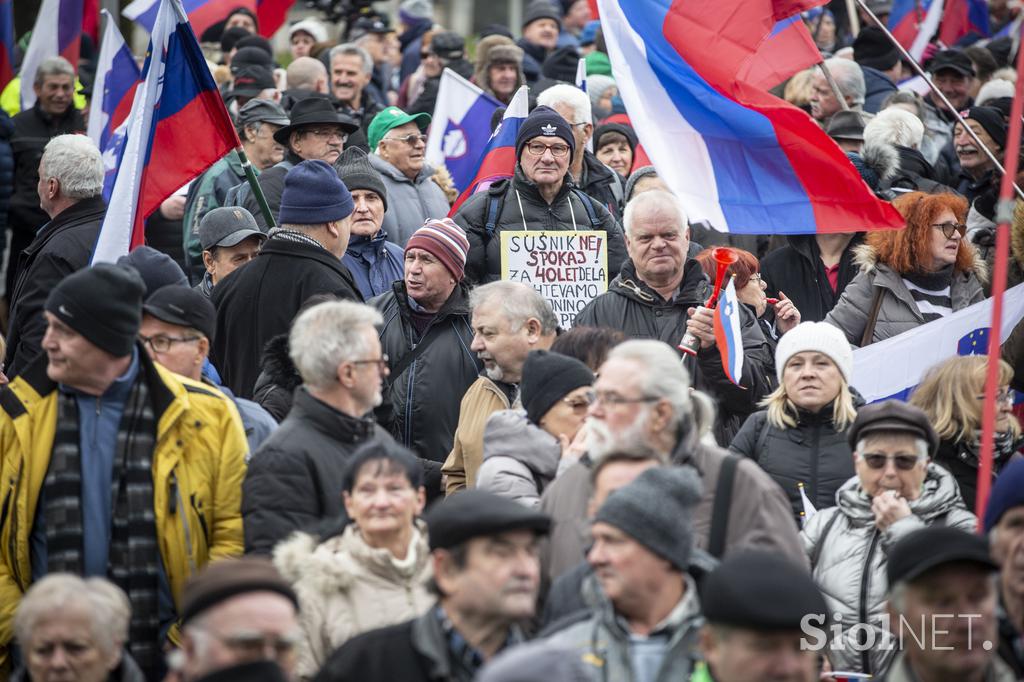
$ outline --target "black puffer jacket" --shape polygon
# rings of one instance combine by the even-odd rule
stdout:
[[[954,190],[938,181],[938,174],[925,158],[921,152],[915,149],[899,146],[895,147],[899,157],[899,167],[894,177],[884,183],[884,188],[892,190],[898,194],[914,191],[920,191],[930,193],[953,192]]]
[[[840,257],[837,287],[834,293],[829,283],[825,268],[821,260],[817,243],[813,235],[789,235],[788,244],[768,254],[761,262],[761,275],[767,286],[766,294],[771,297],[779,297],[779,291],[784,292],[800,312],[802,321],[821,322],[836,304],[845,288],[859,272],[859,267],[854,263],[853,252],[855,247],[862,242],[862,235],[856,234]]]
[[[831,403],[816,414],[798,409],[797,427],[780,429],[767,422],[767,409],[756,412],[749,417],[730,444],[729,449],[755,461],[779,484],[789,499],[798,522],[803,508],[798,483],[804,483],[804,492],[817,510],[836,505],[836,491],[855,474],[852,452],[847,442],[846,431],[837,431],[832,420]]]
[[[527,179],[517,164],[514,178],[497,182],[487,190],[470,197],[460,208],[453,219],[467,232],[470,249],[466,265],[466,277],[472,284],[499,280],[501,267],[500,250],[500,232],[507,230],[550,230],[555,231],[592,230],[589,214],[583,202],[588,200],[587,195],[577,188],[567,173],[562,187],[550,205],[541,196],[535,184]],[[599,202],[591,200],[591,206],[599,223],[598,229],[608,234],[608,275],[617,272],[627,258],[622,230],[615,218]],[[488,234],[486,229],[487,217],[492,197],[497,199],[497,212],[493,234]]]
[[[279,424],[291,410],[295,389],[301,385],[302,380],[289,355],[289,342],[287,334],[281,334],[272,338],[265,346],[261,362],[261,371],[254,386],[253,400],[270,413]]]
[[[401,374],[392,373],[387,379],[389,387],[385,394],[385,402],[377,413],[378,421],[388,429],[398,442],[412,449],[423,459],[443,463],[453,446],[453,436],[458,424],[462,396],[477,378],[482,367],[470,346],[473,338],[468,301],[468,288],[463,285],[457,286],[422,336],[418,336],[411,320],[411,310],[404,282],[394,282],[392,291],[373,298],[369,303],[382,313],[385,321],[379,331],[382,349],[389,357],[391,368],[395,367],[427,338],[429,345]]]
[[[956,481],[967,509],[973,511],[976,505],[979,468],[979,461],[977,453],[981,447],[975,443],[973,447],[965,440],[956,440],[942,439],[933,458],[934,463],[949,471]],[[992,464],[992,485],[1002,470],[1012,461],[1021,456],[1015,452],[1023,444],[1019,439],[1013,452],[1008,455],[1002,455],[996,448]]]
[[[53,287],[66,276],[88,265],[107,208],[100,196],[80,200],[57,215],[39,231],[31,243],[21,252],[18,262],[19,275],[13,291],[7,295],[11,306],[10,326],[6,359],[7,375],[13,376],[23,369],[40,351],[46,325],[42,312],[45,301]]]
[[[344,414],[315,398],[304,387],[296,392],[292,409],[288,416],[251,458],[243,485],[242,506],[246,553],[269,554],[275,545],[296,530],[311,529],[324,521],[345,514],[342,502],[342,476],[351,455],[360,445],[372,439],[393,442],[389,434],[369,419],[360,419]]]
[[[673,301],[666,301],[638,278],[633,262],[627,260],[607,291],[590,302],[575,318],[574,326],[595,326],[617,329],[630,338],[660,340],[675,348],[684,335],[688,316],[688,308],[703,305],[711,292],[711,284],[698,263],[692,259],[685,264],[683,279]],[[688,355],[684,360],[695,387],[712,395],[719,402],[715,430],[719,442],[729,442],[750,413],[757,409],[757,403],[774,389],[774,367],[768,344],[755,318],[745,307],[741,307],[744,354],[745,358],[740,388],[731,383],[725,375],[718,348],[701,349],[695,360]]]
[[[617,172],[600,162],[592,152],[585,151],[582,174],[579,186],[587,194],[603,205],[620,224],[622,220],[622,212],[625,206],[624,191],[625,181]]]

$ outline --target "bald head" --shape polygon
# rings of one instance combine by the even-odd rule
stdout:
[[[286,72],[288,89],[297,90],[308,90],[323,93],[328,93],[328,76],[326,68],[323,63],[316,59],[309,57],[299,57],[289,65]]]

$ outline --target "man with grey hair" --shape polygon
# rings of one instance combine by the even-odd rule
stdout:
[[[741,306],[741,327],[745,360],[738,387],[726,377],[712,331],[713,311],[703,306],[712,293],[712,287],[700,264],[687,258],[689,243],[686,218],[676,197],[662,190],[653,190],[636,196],[627,206],[624,215],[626,248],[629,256],[605,293],[598,296],[578,313],[574,326],[594,326],[618,329],[631,338],[654,338],[676,347],[688,330],[701,340],[696,356],[688,355],[683,359],[696,387],[711,394],[719,403],[715,435],[720,443],[729,443],[746,417],[757,409],[757,403],[773,389],[774,369],[771,352],[754,316]]]
[[[618,221],[622,221],[622,211],[625,205],[624,192],[625,181],[617,172],[600,162],[594,154],[586,148],[594,132],[590,98],[579,88],[573,85],[561,83],[544,90],[537,98],[538,105],[549,106],[561,115],[570,124],[575,140],[575,148],[569,167],[569,172],[575,182],[583,191],[606,207]]]
[[[734,456],[703,438],[711,424],[713,409],[706,395],[692,390],[688,372],[671,346],[655,340],[632,340],[614,347],[599,370],[585,428],[587,454],[552,483],[542,497],[541,509],[553,516],[556,525],[577,526],[586,516],[586,501],[592,492],[589,469],[610,453],[650,450],[669,459],[673,464],[694,467],[703,481],[703,494],[694,513],[695,545],[717,557],[741,547],[762,547],[785,555],[806,566],[788,500],[775,482],[753,461]],[[551,579],[574,565],[572,557],[581,558],[585,544],[583,537],[560,537],[559,555],[564,557],[559,566],[547,566]],[[578,554],[566,552],[566,543],[578,542]]]
[[[66,134],[55,137],[48,142],[37,166],[40,180],[34,189],[36,202],[50,219],[38,232],[21,254],[19,274],[15,285],[7,294],[11,312],[6,359],[6,374],[14,376],[39,354],[46,324],[41,312],[47,296],[56,284],[69,274],[87,266],[102,223],[106,207],[101,196],[104,177],[104,168],[100,152],[89,138],[81,135]]]
[[[854,61],[838,58],[830,58],[824,62],[850,110],[861,111],[865,100],[866,87],[861,67]],[[812,116],[823,128],[827,127],[832,116],[843,108],[820,68],[814,72],[810,102]]]
[[[333,301],[316,304],[296,317],[289,335],[289,354],[304,383],[295,393],[291,412],[251,458],[242,493],[246,553],[270,553],[275,544],[296,530],[313,526],[326,519],[337,519],[345,513],[342,504],[342,475],[351,453],[360,445],[371,440],[394,442],[390,435],[366,415],[382,403],[382,382],[390,372],[375,327],[384,323],[381,314],[372,307],[348,301]]]
[[[442,473],[447,477],[445,487],[447,495],[465,488],[472,488],[483,459],[483,439],[487,419],[493,413],[519,403],[519,385],[523,365],[530,350],[549,350],[556,337],[557,321],[549,303],[529,285],[504,281],[497,281],[477,288],[470,293],[473,339],[470,347],[484,363],[484,373],[468,389],[462,399],[458,424],[454,437],[453,448],[442,468]]]
[[[366,50],[353,43],[346,43],[332,48],[329,53],[331,90],[339,112],[350,117],[359,123],[359,130],[351,135],[347,145],[359,147],[368,153],[372,151],[366,139],[366,132],[372,119],[383,109],[383,105],[372,98],[366,90],[372,78],[374,65],[373,58]]]
[[[33,240],[37,231],[50,217],[40,206],[36,188],[39,180],[38,166],[46,144],[53,137],[64,134],[85,132],[86,125],[81,113],[73,107],[75,68],[63,57],[53,57],[43,61],[37,69],[33,86],[37,100],[33,106],[13,117],[14,131],[10,141],[15,157],[14,191],[10,199],[8,221],[10,228],[10,250],[6,278],[6,295],[9,304],[19,270],[19,255]]]

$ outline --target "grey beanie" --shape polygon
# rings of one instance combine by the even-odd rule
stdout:
[[[638,168],[631,173],[625,184],[624,192],[626,203],[632,198],[633,191],[638,181],[644,177],[657,175],[657,170],[653,165],[649,165]]]
[[[670,466],[647,469],[631,483],[611,493],[593,520],[614,526],[654,553],[668,561],[680,571],[685,571],[689,565],[694,546],[693,512],[702,495],[702,483],[693,467]]]
[[[387,190],[380,173],[372,167],[367,154],[361,149],[357,147],[348,147],[343,152],[334,165],[338,175],[350,192],[361,189],[372,191],[379,195],[383,203],[385,211],[387,210]]]

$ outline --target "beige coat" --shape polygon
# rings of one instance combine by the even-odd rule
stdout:
[[[474,487],[478,471],[483,461],[483,445],[485,428],[488,418],[497,411],[510,409],[511,406],[507,397],[495,383],[485,376],[480,376],[467,390],[461,402],[459,419],[452,450],[441,469],[445,477],[445,491],[448,496],[459,490]]]
[[[426,612],[435,601],[426,586],[432,573],[425,523],[418,522],[406,560],[398,562],[388,550],[371,548],[362,538],[354,524],[347,526],[343,533],[320,543],[315,536],[298,532],[274,548],[274,563],[288,581],[293,584],[300,601],[300,618],[303,634],[298,650],[297,672],[304,679],[312,679],[335,649],[353,637],[364,632],[409,620]]]

